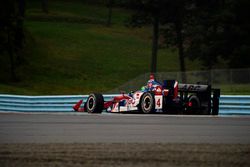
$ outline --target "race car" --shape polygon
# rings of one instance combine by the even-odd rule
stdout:
[[[137,91],[128,93],[128,94],[123,93],[115,97],[108,101],[104,101],[103,95],[99,93],[94,93],[90,94],[87,100],[81,108],[83,101],[84,100],[80,100],[76,105],[72,106],[75,111],[83,112],[96,113],[100,113],[104,110],[111,112],[139,112],[147,114],[160,112],[170,114],[203,114],[210,115],[208,114],[218,115],[219,109],[219,105],[220,89],[212,89],[211,85],[199,84],[180,84],[175,80],[164,80],[162,84],[155,79],[154,75],[151,74],[147,84]]]

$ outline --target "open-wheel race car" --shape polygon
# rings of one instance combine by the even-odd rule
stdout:
[[[180,84],[175,80],[165,80],[161,83],[155,80],[154,75],[150,75],[150,78],[146,85],[141,88],[141,90],[131,92],[127,94],[123,93],[114,97],[110,100],[104,101],[103,95],[99,93],[93,93],[89,95],[87,100],[82,106],[83,100],[81,100],[73,106],[73,110],[81,112],[100,113],[104,110],[111,112],[139,112],[147,114],[152,113],[160,112],[170,114],[187,114],[218,115],[219,109],[219,105],[220,89],[212,89],[211,85],[205,84]]]

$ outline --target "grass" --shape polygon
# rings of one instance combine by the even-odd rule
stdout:
[[[250,95],[250,85],[248,84],[242,84],[226,85],[227,84],[218,86],[221,90],[222,93],[226,95],[228,94],[231,95]]]
[[[113,12],[113,25],[110,27],[105,26],[107,14],[107,8],[105,7],[83,4],[82,1],[60,1],[58,0],[49,2],[49,15],[42,13],[40,7],[40,1],[28,1],[27,6],[25,26],[27,36],[23,62],[22,66],[17,66],[17,73],[20,79],[20,82],[12,82],[8,81],[9,75],[9,61],[7,56],[0,56],[1,67],[0,68],[0,93],[25,94],[31,95],[58,94],[87,94],[94,91],[99,92],[106,92],[117,87],[141,74],[146,73],[150,71],[151,51],[151,27],[135,28],[126,28],[123,23],[130,16],[131,12],[116,7]],[[159,49],[158,62],[158,71],[179,71],[179,62],[177,52],[166,48]],[[187,69],[198,70],[201,66],[198,61],[191,61],[187,60]]]
[[[219,166],[223,167],[234,166],[239,166],[246,167],[250,165],[249,156],[249,145],[231,144],[163,144],[165,143],[143,144],[136,143],[128,144],[124,143],[108,144],[101,143],[93,144],[80,144],[74,143],[76,144],[0,144],[0,162],[2,167],[17,166],[49,166],[87,166],[97,167],[101,166],[103,167],[110,166],[131,167],[129,166],[152,167],[171,166],[175,167],[182,166],[198,166],[202,167]]]
[[[150,27],[139,29],[130,29],[125,27],[122,23],[128,14],[120,9],[115,9],[113,22],[116,23],[111,27],[107,27],[101,24],[92,24],[70,23],[66,21],[60,20],[60,22],[48,20],[46,21],[35,21],[33,19],[25,21],[25,26],[31,37],[26,45],[28,52],[25,64],[20,71],[21,82],[17,83],[8,83],[0,84],[0,89],[2,93],[33,94],[86,94],[93,91],[97,91],[104,92],[120,85],[124,82],[138,75],[149,71],[150,64],[151,42]],[[57,17],[67,18],[82,17],[105,20],[106,16],[106,8],[95,6],[84,6],[79,0],[79,4],[66,1],[59,2],[51,2],[50,13],[48,17],[56,16]],[[36,18],[43,18],[45,14],[41,13],[35,4],[31,4],[33,7],[27,10],[27,17],[36,16]],[[176,53],[170,53],[167,49],[167,53],[174,55]]]

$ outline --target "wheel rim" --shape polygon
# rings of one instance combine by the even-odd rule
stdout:
[[[94,104],[95,100],[93,97],[89,97],[88,104],[88,109],[91,110],[94,108]]]
[[[151,101],[149,96],[146,96],[144,99],[144,105],[143,105],[145,110],[149,110],[151,107]]]

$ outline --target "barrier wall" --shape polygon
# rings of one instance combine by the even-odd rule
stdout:
[[[14,95],[0,94],[0,111],[2,112],[7,111],[12,112],[73,112],[72,106],[81,99],[86,100],[88,96],[86,95],[74,95],[52,96],[28,96]],[[219,115],[240,115],[244,114],[246,115],[250,115],[250,96],[228,95],[222,95],[220,98],[220,106]],[[115,94],[108,95],[104,95],[104,100],[108,100],[115,96]]]
[[[250,115],[250,96],[244,95],[222,95],[220,98],[220,104],[219,109],[220,107],[219,114],[223,115],[228,114],[233,114],[237,115],[242,114]]]

